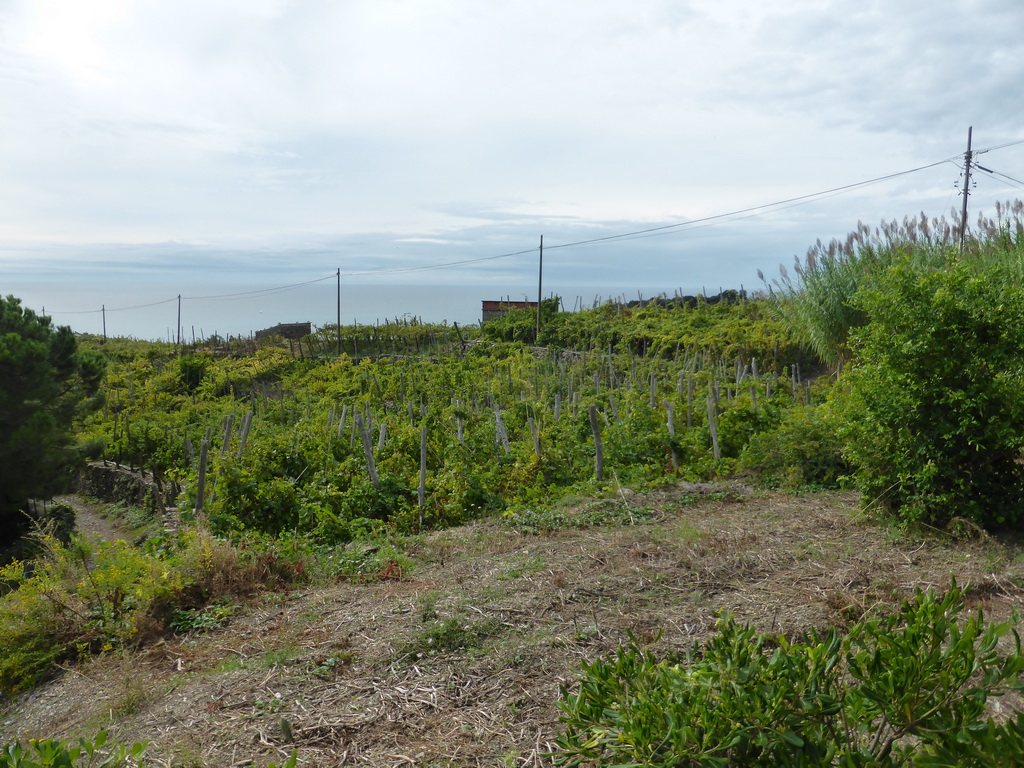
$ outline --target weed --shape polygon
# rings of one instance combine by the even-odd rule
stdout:
[[[170,623],[171,628],[178,633],[199,633],[209,631],[224,626],[237,609],[230,598],[222,598],[216,602],[201,609],[181,609],[174,611]]]
[[[265,654],[259,661],[260,666],[266,669],[272,669],[286,665],[293,660],[296,650],[295,646],[289,644],[275,649]]]
[[[429,590],[419,595],[417,601],[420,618],[424,623],[438,619],[437,604],[443,593],[437,590]]]
[[[546,563],[542,558],[534,556],[515,558],[514,564],[504,572],[496,577],[499,580],[512,580],[521,578],[535,574],[542,570],[546,567]]]
[[[485,640],[500,633],[502,624],[495,620],[485,619],[478,622],[467,622],[464,617],[451,617],[443,621],[432,621],[419,633],[402,647],[400,651],[401,655],[417,658],[423,655],[432,655],[440,653],[476,649],[480,648]]]
[[[342,669],[351,664],[355,658],[355,654],[345,651],[335,653],[318,662],[316,667],[311,670],[311,674],[322,679],[329,679],[335,677]]]
[[[596,501],[574,510],[556,508],[522,508],[508,511],[504,513],[506,524],[514,529],[524,533],[543,533],[571,529],[580,529],[607,526],[636,525],[654,520],[661,516],[661,510],[644,506],[634,506],[620,499],[608,499]]]
[[[92,739],[80,738],[75,746],[63,740],[41,739],[30,740],[27,746],[17,742],[8,743],[0,749],[0,768],[112,768],[129,764],[139,764],[145,753],[147,746],[145,742],[137,742],[129,748],[121,744],[109,743],[107,731],[102,730]]]

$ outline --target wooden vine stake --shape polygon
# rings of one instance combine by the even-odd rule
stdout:
[[[420,441],[420,467],[418,491],[418,505],[421,511],[425,504],[426,496],[427,453],[427,424],[424,422],[421,428]],[[420,525],[422,528],[422,512],[420,518]]]
[[[228,414],[225,419],[224,437],[222,442],[221,453],[222,456],[226,455],[228,451],[231,437],[234,420],[234,414]]]
[[[666,400],[665,404],[667,412],[667,427],[669,434],[673,441],[673,443],[670,447],[670,451],[672,464],[675,471],[679,471],[679,462],[677,453],[674,446],[674,441],[676,434],[674,419],[674,409],[672,403]]]
[[[541,455],[541,443],[539,430],[533,417],[528,417],[528,424],[531,431],[535,455],[539,458]]]
[[[713,395],[709,389],[707,396],[707,406],[709,430],[711,435],[714,459],[721,460],[721,453],[718,436],[715,412],[715,405]]]
[[[247,413],[244,419],[241,434],[239,447],[237,453],[236,458],[240,458],[243,454],[251,428],[252,421],[255,413],[251,410],[247,412]]]
[[[589,405],[589,417],[595,441],[595,474],[597,482],[603,482],[603,468],[604,464],[603,447],[600,425],[597,413],[597,409],[595,405]]]
[[[201,444],[199,464],[197,486],[195,513],[197,518],[201,518],[204,512],[204,503],[208,454],[208,439],[205,436]]]
[[[506,455],[511,453],[511,449],[507,432],[504,425],[499,406],[496,403],[495,408],[496,429],[497,437],[503,448]]]
[[[355,425],[360,434],[363,448],[371,481],[375,489],[380,490],[380,480],[375,465],[373,454],[372,440],[369,428],[364,425],[361,415],[357,412],[355,416]]]

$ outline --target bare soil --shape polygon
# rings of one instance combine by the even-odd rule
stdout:
[[[772,632],[797,635],[806,628],[849,624],[877,605],[897,604],[918,588],[945,589],[952,578],[971,583],[971,600],[993,618],[1005,618],[1024,605],[1024,561],[1017,545],[982,537],[970,541],[900,536],[864,517],[851,493],[711,495],[681,507],[679,490],[630,501],[664,510],[652,522],[526,535],[495,519],[425,536],[410,551],[412,569],[390,568],[365,583],[350,581],[291,593],[256,596],[233,615],[227,627],[204,634],[168,637],[151,647],[97,658],[68,669],[57,679],[24,696],[0,716],[0,738],[90,735],[105,726],[118,741],[151,740],[149,754],[162,766],[264,766],[297,751],[300,766],[545,766],[558,729],[560,686],[573,687],[580,663],[608,653],[632,635],[662,652],[686,649],[710,634],[723,610]]]

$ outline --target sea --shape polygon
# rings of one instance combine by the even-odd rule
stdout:
[[[28,308],[53,318],[54,324],[70,326],[75,332],[137,339],[173,341],[179,336],[188,341],[212,337],[245,337],[280,323],[309,322],[316,328],[337,323],[339,309],[339,289],[334,279],[295,287],[258,288],[201,283],[172,286],[150,284],[64,285],[51,280],[45,285],[19,285],[2,292],[17,295]],[[423,322],[471,325],[481,322],[483,300],[536,301],[538,286],[493,284],[480,285],[343,284],[340,289],[341,324],[373,324],[416,319]],[[574,311],[612,300],[629,301],[667,295],[717,292],[719,288],[656,286],[583,286],[558,283],[542,287],[544,298],[559,296],[562,311]]]

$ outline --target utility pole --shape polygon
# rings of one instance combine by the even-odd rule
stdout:
[[[542,301],[542,286],[543,264],[543,235],[540,236],[539,259],[538,288],[537,319],[536,324],[536,343],[539,343],[542,319],[541,311]]]
[[[963,197],[961,221],[960,244],[960,254],[964,252],[967,227],[968,203],[968,199],[970,191],[970,178],[972,159],[972,135],[973,127],[971,126],[968,131],[968,137],[967,150],[964,155],[965,162],[964,167],[964,186],[962,192]]]
[[[176,340],[176,344],[180,352],[181,340],[181,298],[180,293],[177,297],[177,321]]]
[[[106,320],[105,311],[105,303],[101,308],[102,315],[103,335],[103,340],[105,344],[107,340]]]
[[[339,267],[337,270],[337,354],[340,358],[342,349],[341,322],[341,292],[340,269]]]

